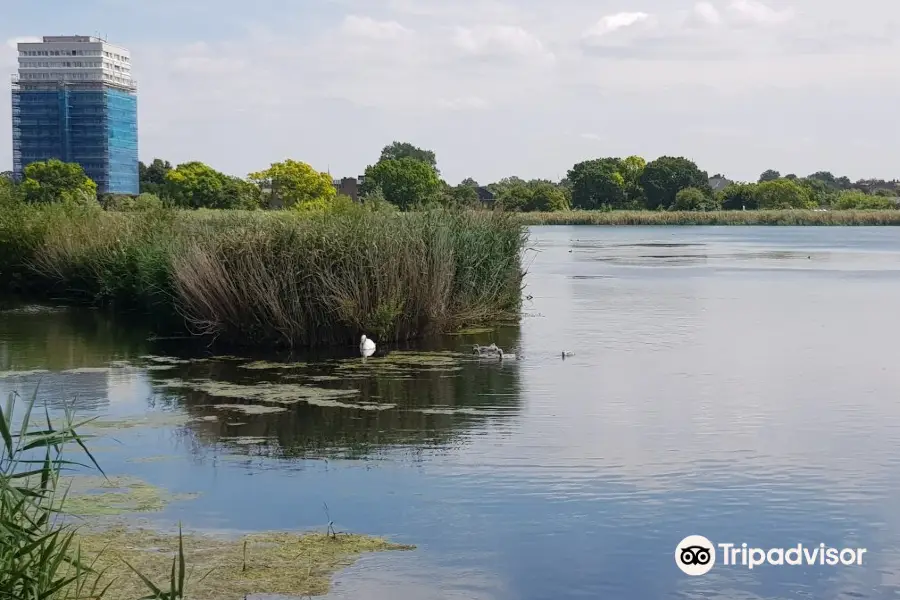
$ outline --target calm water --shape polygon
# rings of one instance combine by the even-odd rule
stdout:
[[[626,598],[896,598],[900,592],[900,513],[892,503],[900,491],[900,318],[900,228],[641,228],[533,228],[524,317],[520,329],[443,340],[443,349],[465,351],[474,343],[495,342],[521,359],[509,364],[466,364],[456,371],[437,366],[380,372],[314,371],[318,386],[359,390],[358,408],[298,404],[281,414],[226,414],[209,405],[241,402],[163,386],[171,378],[295,384],[306,380],[291,370],[250,371],[234,360],[197,362],[146,371],[144,355],[190,354],[176,341],[148,343],[146,332],[118,327],[94,313],[13,311],[0,314],[0,369],[48,369],[48,374],[0,378],[0,389],[30,391],[41,376],[40,395],[56,406],[76,394],[81,414],[128,416],[167,410],[223,418],[174,427],[138,428],[114,432],[121,444],[98,439],[98,458],[109,473],[135,475],[174,492],[200,492],[198,499],[176,503],[152,517],[169,526],[181,518],[190,527],[240,530],[323,528],[331,517],[337,529],[384,535],[419,546],[415,552],[370,555],[338,575],[331,597],[364,600]],[[868,548],[862,567],[716,567],[704,577],[686,577],[674,565],[675,544],[689,534],[765,548],[803,545]],[[371,410],[379,403],[397,405],[391,410]],[[562,349],[576,354],[562,361]]]

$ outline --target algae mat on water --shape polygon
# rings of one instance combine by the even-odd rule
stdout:
[[[350,565],[363,553],[390,550],[411,550],[415,547],[393,544],[384,539],[359,535],[339,534],[274,532],[251,534],[238,539],[208,535],[186,533],[183,537],[184,554],[188,572],[185,583],[186,596],[195,600],[214,600],[239,599],[251,594],[267,594],[297,597],[322,595],[328,591],[332,576],[340,569]],[[171,573],[172,561],[178,546],[178,536],[144,529],[131,529],[123,526],[105,530],[79,531],[78,538],[84,558],[88,564],[96,557],[95,571],[103,572],[100,588],[113,581],[103,600],[132,600],[146,595],[148,590],[138,577],[126,566],[125,560],[165,590]]]
[[[193,499],[197,496],[193,494],[173,494],[141,480],[129,477],[111,477],[107,479],[100,476],[79,475],[60,478],[60,491],[68,490],[64,505],[64,512],[78,517],[99,516],[110,516],[131,513],[151,512],[162,511],[169,502]]]

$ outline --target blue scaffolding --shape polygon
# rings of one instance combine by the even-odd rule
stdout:
[[[99,193],[124,194],[135,195],[139,192],[137,112],[137,100],[134,86],[124,87],[96,82],[87,83],[59,82],[23,82],[14,76],[12,96],[13,140],[13,169],[16,176],[21,177],[25,167],[32,162],[54,159],[80,164],[87,175],[97,184]]]

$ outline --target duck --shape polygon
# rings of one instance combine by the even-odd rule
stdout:
[[[574,353],[570,351],[562,351],[561,355],[563,359],[564,359],[573,355]]]
[[[365,355],[370,355],[375,352],[376,346],[375,342],[367,338],[367,336],[363,334],[360,341],[360,352]]]

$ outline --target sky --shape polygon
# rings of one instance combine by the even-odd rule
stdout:
[[[176,164],[196,159],[238,177],[289,157],[339,177],[360,175],[394,139],[434,150],[443,176],[452,185],[469,176],[484,184],[509,176],[560,180],[577,161],[610,156],[686,156],[711,175],[721,173],[736,180],[755,180],[766,168],[802,176],[822,169],[852,178],[900,178],[900,119],[900,2],[894,0],[497,0],[252,0],[46,0],[8,3],[0,9],[0,72],[16,72],[16,42],[43,35],[97,35],[131,50],[138,93],[140,159],[147,162],[158,156]],[[0,171],[11,168],[10,93],[0,93]]]

